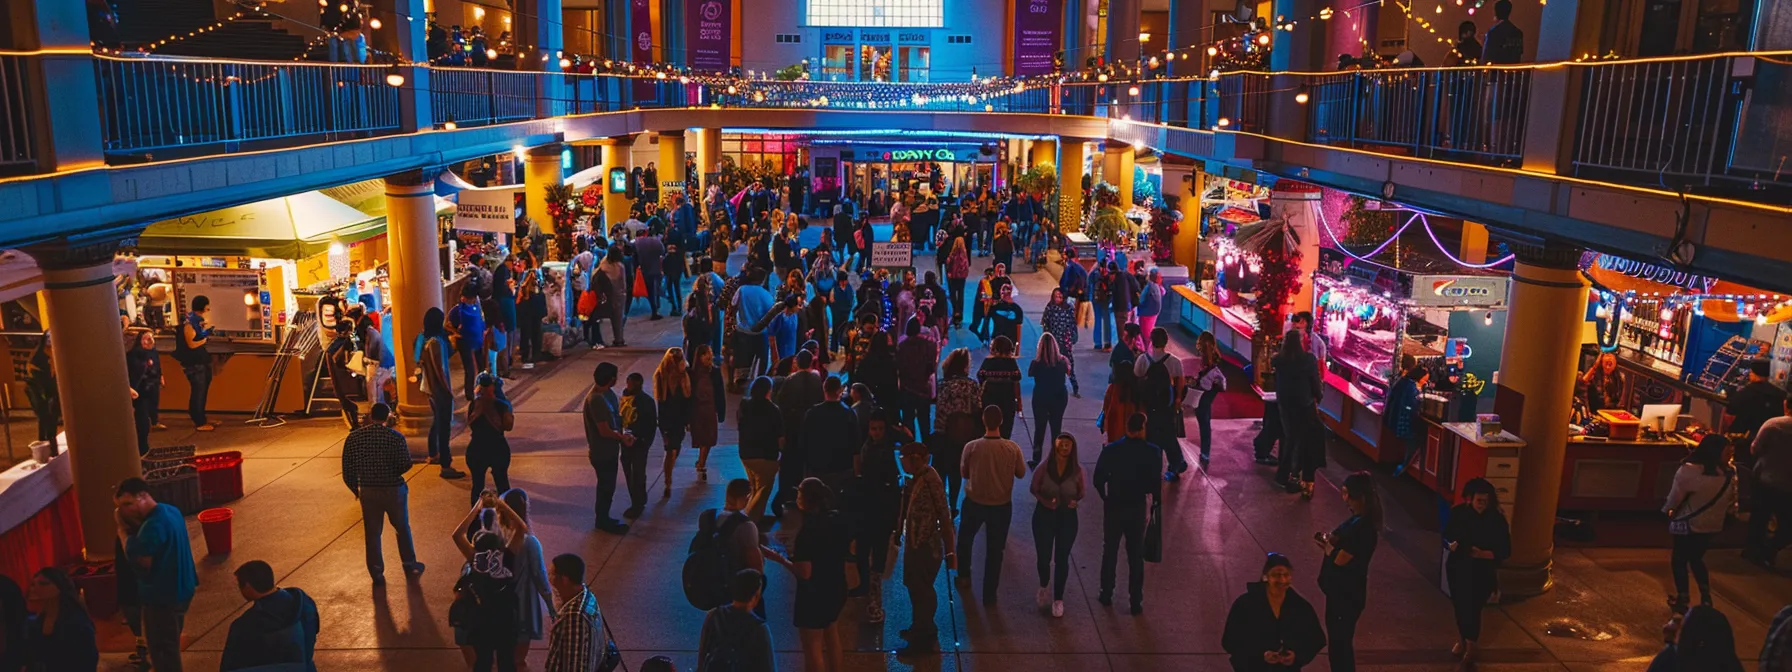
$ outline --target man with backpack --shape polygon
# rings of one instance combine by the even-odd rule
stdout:
[[[1139,381],[1139,393],[1137,397],[1148,419],[1145,440],[1164,451],[1169,467],[1163,478],[1169,481],[1178,481],[1189,466],[1182,452],[1178,438],[1182,428],[1179,409],[1183,387],[1183,373],[1181,360],[1167,351],[1169,336],[1166,329],[1159,327],[1152,330],[1150,351],[1137,357],[1133,370]]]
[[[762,573],[752,569],[742,569],[732,575],[728,582],[729,602],[708,611],[701,630],[696,672],[775,672],[776,667],[770,633],[762,618],[754,614],[755,609],[762,609],[761,597],[764,581]]]
[[[726,485],[724,506],[721,510],[707,509],[700,514],[698,531],[692,540],[683,571],[683,582],[687,600],[700,609],[713,609],[724,604],[729,598],[729,581],[739,570],[752,570],[761,577],[765,559],[760,550],[760,535],[757,525],[745,512],[751,503],[752,486],[748,479],[733,479]],[[757,599],[752,611],[761,618],[765,617],[763,600]]]

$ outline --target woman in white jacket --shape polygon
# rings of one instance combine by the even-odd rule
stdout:
[[[1222,359],[1212,332],[1204,332],[1197,338],[1196,347],[1199,367],[1196,374],[1190,378],[1192,388],[1197,392],[1194,409],[1199,428],[1200,450],[1200,466],[1204,469],[1209,465],[1212,436],[1212,407],[1220,392],[1225,391],[1226,377],[1220,366]]]
[[[1708,571],[1703,559],[1713,537],[1721,532],[1737,497],[1735,472],[1730,463],[1730,444],[1722,435],[1711,434],[1705,437],[1677,469],[1663,509],[1670,517],[1669,531],[1673,537],[1671,568],[1677,594],[1668,602],[1675,613],[1683,613],[1689,606],[1690,598],[1688,570],[1698,585],[1703,606],[1712,604]]]

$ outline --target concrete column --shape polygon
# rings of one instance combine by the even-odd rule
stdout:
[[[552,143],[528,149],[525,155],[524,170],[524,181],[525,215],[536,222],[545,234],[556,233],[553,220],[547,209],[547,193],[551,187],[561,184],[564,180],[562,157],[565,146],[561,143]]]
[[[1200,255],[1200,196],[1205,186],[1205,173],[1196,168],[1185,174],[1180,182],[1182,189],[1179,195],[1179,211],[1184,215],[1178,230],[1172,241],[1172,252],[1175,263],[1188,267],[1191,279],[1200,280],[1196,272]],[[1169,183],[1166,175],[1166,192]]]
[[[1553,537],[1581,341],[1578,326],[1585,317],[1588,286],[1577,268],[1582,249],[1565,245],[1547,244],[1540,246],[1518,245],[1508,313],[1507,334],[1524,336],[1504,339],[1500,383],[1522,397],[1522,414],[1515,431],[1527,444],[1521,452],[1520,467],[1511,509],[1512,554],[1501,569],[1501,592],[1511,597],[1535,596],[1551,589]]]
[[[423,316],[431,308],[444,309],[443,285],[439,253],[439,233],[434,203],[433,170],[415,170],[386,178],[387,233],[390,258],[390,284],[393,301],[393,335],[396,357],[401,429],[408,435],[425,436],[431,417],[428,398],[410,381],[416,367],[414,343],[422,330]]]
[[[631,151],[635,136],[617,136],[608,139],[602,143],[603,173],[605,181],[603,201],[604,207],[604,226],[603,230],[606,234],[612,224],[626,220],[632,203],[625,193],[612,191],[608,186],[608,176],[612,170],[619,168],[627,172],[631,167]]]
[[[92,49],[85,7],[79,2],[40,2],[28,3],[25,15],[35,19],[36,46],[48,52],[27,59],[27,66],[36,72],[29,79],[32,92],[25,97],[31,107],[38,164],[43,173],[104,166],[100,113],[101,107],[92,55],[85,53]]]
[[[1512,122],[1510,132],[1524,132],[1522,166],[1525,170],[1555,174],[1568,171],[1570,158],[1574,150],[1575,130],[1583,79],[1587,74],[1584,68],[1546,68],[1530,71],[1525,121],[1522,128]],[[1570,60],[1583,53],[1598,53],[1598,28],[1603,22],[1604,1],[1600,0],[1559,0],[1543,6],[1534,63]],[[1495,89],[1493,104],[1498,108],[1516,106]]]
[[[1135,153],[1133,146],[1110,140],[1105,143],[1102,179],[1116,187],[1119,192],[1121,210],[1129,210],[1133,204],[1133,180]]]
[[[1042,140],[1032,141],[1029,155],[1026,168],[1042,164],[1057,164],[1058,143],[1054,140]]]
[[[685,179],[685,132],[681,129],[673,131],[658,131],[659,150],[658,167],[659,185],[662,205],[670,203],[674,191],[686,190]]]
[[[1471,264],[1482,264],[1486,263],[1489,235],[1487,228],[1478,223],[1463,220],[1459,255],[1462,260]]]
[[[1058,170],[1058,224],[1061,232],[1066,233],[1082,230],[1083,201],[1082,182],[1085,172],[1083,161],[1085,148],[1084,141],[1065,138],[1059,140],[1061,146],[1057,162]]]
[[[75,245],[63,243],[27,248],[43,270],[47,326],[51,335],[52,361],[57,375],[61,407],[85,549],[83,554],[90,562],[112,558],[116,531],[113,491],[122,480],[141,475],[122,333],[119,324],[112,261],[118,246],[117,240]]]
[[[697,131],[698,146],[696,152],[696,161],[698,168],[700,187],[694,195],[700,201],[706,192],[709,185],[708,173],[716,172],[721,156],[721,130],[717,128],[704,128]]]

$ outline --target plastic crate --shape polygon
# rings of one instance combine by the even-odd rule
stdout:
[[[238,450],[195,456],[194,463],[199,475],[201,498],[206,505],[210,506],[239,499],[243,496],[242,455]]]
[[[175,507],[185,515],[191,515],[204,508],[200,488],[199,475],[195,470],[167,479],[150,480],[148,483],[151,494],[159,503],[166,503]]]
[[[142,464],[142,471],[146,474],[192,465],[194,461],[194,446],[169,446],[153,448],[141,458]]]

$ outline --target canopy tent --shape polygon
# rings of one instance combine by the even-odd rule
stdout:
[[[374,217],[319,192],[307,192],[289,196],[153,223],[138,239],[139,252],[151,254],[202,254],[235,255],[287,259],[302,259],[326,250],[333,243],[351,243],[375,236],[384,231],[384,217]]]
[[[387,199],[385,198],[386,184],[383,178],[373,179],[319,190],[323,194],[350,206],[371,217],[378,217],[382,223],[386,214]],[[455,207],[455,202],[438,195],[434,197],[437,215],[451,213]]]

